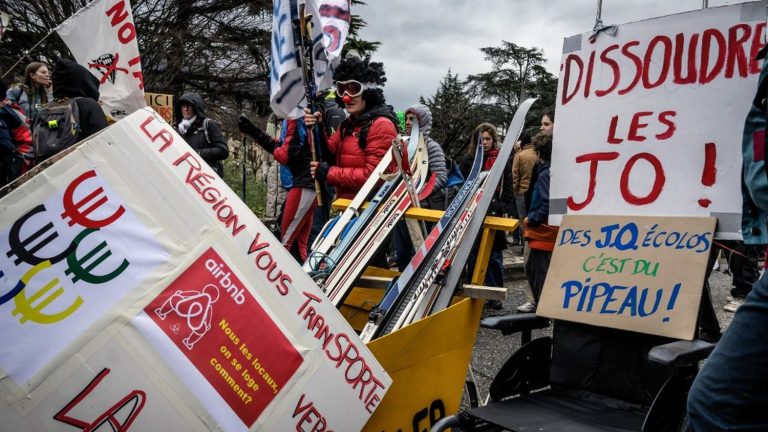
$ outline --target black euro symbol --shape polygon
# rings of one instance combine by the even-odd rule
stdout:
[[[118,276],[129,266],[129,262],[124,258],[122,262],[116,269],[109,273],[104,275],[94,275],[91,271],[97,267],[104,261],[111,256],[112,252],[108,249],[96,258],[96,255],[103,251],[107,246],[106,241],[102,241],[100,244],[87,253],[81,258],[77,258],[77,251],[67,256],[68,267],[65,271],[66,275],[72,275],[72,282],[75,283],[81,280],[93,284],[101,284],[112,280]],[[92,233],[99,230],[89,228],[84,230],[73,240],[78,247],[83,239]],[[83,265],[92,259],[94,260],[84,268]]]
[[[107,197],[104,193],[104,189],[100,186],[94,190],[89,194],[75,203],[74,200],[74,193],[81,183],[90,178],[96,177],[96,172],[93,169],[82,174],[74,180],[67,188],[64,193],[63,202],[64,211],[61,215],[63,221],[70,217],[69,226],[77,224],[87,228],[98,229],[102,228],[112,223],[123,215],[125,209],[122,205],[110,216],[101,220],[95,220],[88,218],[91,213],[99,208],[108,201]]]
[[[10,250],[7,254],[8,259],[15,255],[18,257],[13,261],[16,265],[20,264],[22,261],[34,266],[44,261],[49,261],[54,264],[60,261],[76,249],[76,245],[74,242],[70,243],[64,251],[52,257],[38,257],[36,253],[58,237],[58,233],[54,229],[53,223],[49,222],[22,241],[20,238],[22,228],[27,220],[33,216],[46,210],[44,205],[40,204],[15,221],[9,233],[9,240]],[[28,249],[27,248],[39,239],[41,240]]]

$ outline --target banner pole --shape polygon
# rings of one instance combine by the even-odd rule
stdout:
[[[19,60],[4,73],[0,78],[4,78],[18,66],[24,60],[26,56],[46,40],[49,36],[55,32],[56,29],[52,30],[33,46],[28,50],[26,50]]]
[[[600,23],[602,22],[601,16],[602,8],[602,0],[598,0],[597,3],[596,21],[595,24],[596,26]]]
[[[12,67],[3,74],[0,78],[4,78],[23,61],[26,56],[37,47],[50,36],[70,20],[74,18],[81,13],[95,5],[99,0],[93,0],[83,7],[77,11],[63,22],[54,28],[48,31],[50,32],[44,36],[44,37],[28,50],[26,50],[20,60],[15,63]]]

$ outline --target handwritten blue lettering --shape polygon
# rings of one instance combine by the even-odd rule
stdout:
[[[668,298],[667,305],[664,311],[673,311],[682,283],[676,283],[671,289],[616,285],[606,282],[598,282],[590,285],[591,278],[587,278],[583,283],[577,280],[569,280],[562,283],[561,288],[563,292],[563,309],[587,313],[596,313],[600,315],[614,315],[645,318],[655,316],[660,310],[663,298]],[[662,322],[668,322],[670,318],[664,317]]]
[[[689,250],[699,253],[708,252],[711,246],[711,239],[712,233],[708,232],[698,233],[670,231],[657,231],[658,224],[653,225],[641,236],[638,226],[634,223],[628,223],[623,225],[619,224],[604,225],[600,230],[602,237],[595,242],[594,246],[599,249],[609,248],[621,251],[630,250],[637,250],[641,248],[666,248],[678,250]],[[579,245],[583,247],[589,244],[591,239],[589,230],[561,229],[559,245]],[[581,239],[580,235],[584,236],[587,240]]]

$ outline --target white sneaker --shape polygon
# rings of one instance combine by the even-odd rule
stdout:
[[[743,304],[744,300],[745,299],[737,298],[733,298],[725,304],[723,308],[725,311],[735,313],[739,307]]]
[[[518,312],[525,313],[531,313],[535,311],[536,309],[536,303],[527,302],[522,305],[521,305],[516,308]]]

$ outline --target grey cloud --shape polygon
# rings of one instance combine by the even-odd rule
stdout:
[[[383,42],[373,59],[384,63],[388,79],[385,94],[389,103],[400,110],[415,102],[420,95],[427,97],[432,95],[449,68],[463,80],[467,75],[489,71],[490,64],[484,61],[480,48],[499,45],[503,39],[527,47],[537,47],[543,49],[549,71],[558,74],[563,41],[565,37],[590,31],[594,24],[597,0],[475,0],[368,0],[368,5],[355,9],[369,24],[362,32],[362,38]],[[605,24],[621,24],[701,8],[701,0],[604,0],[602,18]],[[710,0],[710,7],[733,2]]]

